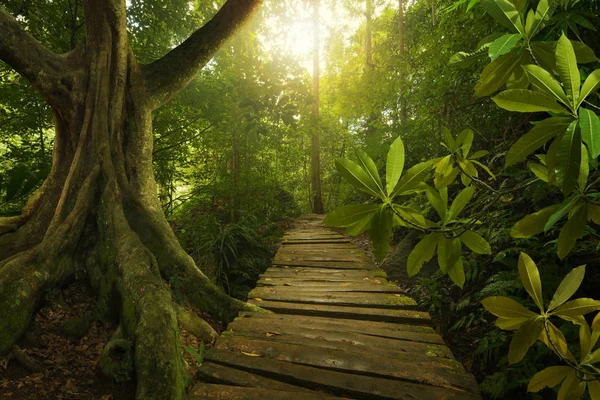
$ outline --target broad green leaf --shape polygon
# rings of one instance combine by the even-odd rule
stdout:
[[[519,12],[512,3],[507,0],[481,0],[481,4],[487,13],[491,15],[497,22],[514,32],[524,34],[524,29]]]
[[[419,272],[423,264],[430,261],[435,253],[438,240],[438,234],[431,234],[422,238],[413,249],[409,255],[407,261],[407,271],[409,276],[414,276]]]
[[[347,227],[346,234],[350,236],[357,236],[368,230],[371,224],[372,219],[375,214],[376,210],[375,209],[372,213],[366,216],[361,220],[352,225]]]
[[[495,175],[491,172],[489,168],[485,165],[476,160],[471,160],[471,162],[477,165],[486,171],[486,172],[491,178],[496,179]]]
[[[434,161],[430,160],[415,165],[407,170],[399,181],[394,190],[391,197],[404,194],[402,193],[408,192],[416,188],[425,178],[430,171],[432,165]]]
[[[457,151],[462,149],[462,156],[466,158],[470,151],[473,142],[474,134],[471,129],[464,129],[459,135],[456,140],[457,146]]]
[[[572,118],[564,117],[551,117],[538,123],[527,133],[519,138],[516,143],[512,145],[506,155],[505,162],[505,166],[510,166],[525,160],[533,152],[546,144],[552,138],[565,132],[565,131],[572,121]]]
[[[463,288],[465,281],[465,275],[463,262],[461,257],[459,256],[458,260],[453,264],[455,265],[450,266],[448,270],[448,274],[451,279],[458,287]]]
[[[380,206],[377,204],[353,204],[342,206],[327,214],[327,215],[323,222],[326,225],[334,227],[347,227],[360,221],[369,215],[374,213]]]
[[[600,362],[600,348],[592,352],[586,359],[586,363],[593,364]]]
[[[377,183],[357,164],[347,159],[336,159],[335,162],[336,167],[341,176],[349,183],[356,188],[363,191],[380,198],[382,194],[378,191]]]
[[[491,254],[491,248],[488,242],[480,235],[472,231],[465,231],[459,238],[470,250],[478,254]]]
[[[388,197],[392,193],[398,182],[402,174],[405,160],[405,153],[404,144],[399,136],[391,145],[387,156],[386,171],[386,186]]]
[[[411,207],[393,204],[393,208],[406,220],[412,223],[421,227],[427,227],[428,223],[424,216],[419,213],[418,211]]]
[[[515,52],[510,53],[499,57],[486,66],[482,72],[478,81],[475,87],[475,95],[478,97],[484,97],[492,94],[501,88],[506,82],[513,72],[521,63],[521,59],[522,57]]]
[[[449,61],[449,65],[455,66],[461,68],[465,68],[470,66],[478,60],[485,58],[487,54],[488,45],[487,47],[481,48],[470,53],[462,51],[454,54]]]
[[[503,330],[515,330],[519,329],[522,325],[530,319],[531,318],[498,318],[495,322],[496,327]]]
[[[600,310],[600,301],[589,298],[581,298],[572,300],[556,308],[552,313],[552,314],[560,316],[572,317],[586,314],[595,311]]]
[[[588,152],[585,146],[582,143],[581,148],[581,158],[580,169],[578,179],[578,185],[581,192],[584,192],[587,185],[589,174],[589,167]]]
[[[488,52],[489,57],[492,61],[496,59],[500,56],[509,53],[519,42],[524,37],[520,34],[507,34],[495,40],[489,47]]]
[[[543,328],[543,323],[540,317],[528,321],[519,328],[513,336],[509,347],[509,351],[508,355],[509,365],[516,363],[522,360],[528,350],[538,339]]]
[[[581,200],[580,196],[575,196],[565,200],[564,202],[559,205],[557,209],[548,219],[544,227],[544,232],[546,232],[552,228],[556,223],[571,211]]]
[[[545,182],[548,182],[548,168],[541,164],[533,163],[529,163],[528,165],[529,169],[533,172],[536,177]]]
[[[445,188],[451,184],[455,181],[460,171],[459,172],[458,168],[453,167],[447,175],[436,175],[434,179],[434,183],[435,187],[439,190]]]
[[[595,205],[591,204],[587,204],[588,214],[588,219],[596,224],[600,225],[600,206]]]
[[[600,400],[600,381],[597,380],[587,381],[588,390],[591,400]]]
[[[580,325],[579,335],[580,343],[580,363],[583,363],[585,359],[589,356],[591,351],[595,346],[600,338],[600,331],[594,331],[592,332],[584,317],[581,317],[582,321]]]
[[[551,321],[545,321],[548,326],[548,330],[544,329],[540,335],[539,340],[543,342],[548,348],[561,356],[574,362],[576,361],[568,349],[567,343],[564,335]]]
[[[585,64],[599,61],[594,53],[593,49],[584,43],[575,40],[571,40],[571,44],[573,47],[577,60],[577,64]]]
[[[553,310],[564,303],[575,294],[582,282],[585,274],[585,265],[582,265],[571,270],[562,281],[556,291],[551,301],[548,306],[548,312]]]
[[[470,160],[473,160],[478,159],[487,155],[489,152],[485,150],[481,150],[474,153],[470,156],[469,157]]]
[[[586,79],[584,83],[581,88],[581,92],[578,105],[579,107],[585,99],[592,93],[597,90],[600,86],[600,68],[592,72]]]
[[[600,330],[600,313],[598,313],[594,319],[591,326],[593,330]]]
[[[581,155],[581,131],[576,121],[573,121],[566,130],[560,141],[560,144],[557,151],[555,168],[556,172],[556,182],[557,186],[561,187],[563,194],[566,196],[572,192],[576,185],[580,169]]]
[[[556,65],[559,76],[565,88],[565,91],[572,107],[572,109],[576,109],[577,104],[579,104],[580,76],[577,64],[577,59],[571,41],[563,34],[557,42],[556,53]]]
[[[536,65],[525,65],[523,68],[527,74],[530,83],[537,89],[547,95],[556,99],[569,107],[572,105],[569,100],[559,82],[555,80],[551,73]]]
[[[553,112],[561,114],[570,114],[570,112],[556,102],[556,100],[542,93],[530,90],[518,89],[511,89],[502,92],[491,99],[499,106],[499,107],[509,111],[520,112]]]
[[[472,198],[475,192],[475,188],[471,186],[464,189],[458,194],[452,203],[450,207],[447,219],[449,221],[456,219],[462,211]]]
[[[583,237],[587,223],[587,207],[584,205],[580,205],[575,213],[571,215],[569,219],[561,229],[560,232],[557,245],[557,255],[562,260],[568,255],[573,248],[577,240]]]
[[[452,266],[456,263],[461,256],[461,247],[460,240],[455,238],[452,239],[446,238],[442,235],[438,235],[438,249],[437,253],[438,257],[438,263],[442,272],[447,273]]]
[[[393,217],[391,211],[387,205],[382,205],[375,213],[371,222],[371,226],[369,232],[369,236],[373,246],[373,253],[376,259],[379,261],[383,260],[387,255],[389,250],[389,244],[392,232],[392,225]]]
[[[544,228],[549,218],[557,211],[561,208],[561,205],[551,205],[553,206],[546,207],[538,211],[523,218],[515,224],[511,230],[511,237],[516,238],[528,238],[537,234],[544,232]]]
[[[481,302],[485,309],[492,314],[500,318],[515,319],[529,319],[535,318],[539,315],[531,311],[519,303],[509,298],[501,296],[492,296],[486,298]]]
[[[430,189],[426,191],[426,195],[429,201],[429,202],[436,211],[442,223],[446,220],[447,208],[447,204],[443,200],[439,193],[432,188],[428,188]]]
[[[586,143],[589,153],[593,159],[597,158],[600,154],[600,120],[594,112],[580,107],[580,116],[579,125],[581,132],[581,137],[584,143]]]
[[[579,400],[583,394],[586,386],[585,382],[581,382],[577,377],[574,368],[572,371],[563,382],[560,389],[558,393],[557,400]]]
[[[519,256],[518,263],[519,276],[524,287],[530,296],[542,312],[544,309],[543,304],[542,287],[538,269],[531,257],[522,251]]]
[[[372,159],[368,156],[366,152],[362,150],[357,150],[356,155],[357,153],[358,159],[358,163],[369,176],[376,184],[378,188],[383,196],[383,186],[376,166]]]
[[[442,131],[444,143],[448,146],[448,149],[453,153],[456,149],[457,144],[456,143],[452,136],[451,132],[450,131],[447,127],[444,127]]]
[[[538,392],[543,389],[547,387],[551,388],[556,386],[561,383],[572,370],[572,368],[565,366],[553,366],[545,369],[537,373],[531,380],[528,385],[528,392]]]
[[[510,76],[506,82],[506,89],[529,89],[530,83],[525,72],[522,68],[516,67],[512,72]],[[527,64],[533,61],[523,61],[524,55],[521,58],[520,66]]]
[[[553,0],[540,0],[537,7],[530,29],[525,31],[530,39],[532,38],[543,29],[546,24],[550,19],[555,10],[557,5],[557,1]]]

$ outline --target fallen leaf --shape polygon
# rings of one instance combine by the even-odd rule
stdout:
[[[263,280],[267,281],[271,281],[273,279],[270,278],[266,278]]]
[[[260,298],[253,298],[253,300],[261,302],[264,300]]]
[[[108,395],[103,395],[101,398],[101,400],[111,400],[113,399],[113,395],[111,394],[106,394]]]
[[[0,357],[0,366],[1,366],[5,369],[7,369],[9,362],[12,357],[12,353],[11,353],[4,357]]]
[[[262,355],[260,354],[246,352],[242,351],[242,355],[243,354],[247,356],[256,357],[262,357]]]
[[[281,333],[274,331],[269,331],[271,332],[266,332],[265,334],[267,337],[271,337],[277,335],[281,335]]]
[[[344,282],[339,285],[343,287],[349,286],[353,283],[351,282]]]

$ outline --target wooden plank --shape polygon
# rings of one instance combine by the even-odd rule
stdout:
[[[304,240],[300,239],[292,239],[290,240],[282,240],[282,245],[296,245],[319,244],[339,244],[346,243],[351,244],[352,242],[348,239],[308,239]]]
[[[373,269],[377,268],[373,265],[365,262],[354,262],[332,261],[296,261],[284,262],[273,260],[272,264],[273,266],[290,267],[318,268],[323,269],[323,268],[342,269]]]
[[[481,400],[477,394],[453,388],[445,388],[414,383],[405,381],[378,377],[344,373],[339,371],[317,368],[275,360],[265,357],[250,357],[242,354],[213,349],[205,354],[205,359],[211,361],[225,365],[234,366],[241,369],[287,382],[312,388],[324,389],[336,395],[364,399],[404,399],[469,400]],[[290,396],[287,400],[296,399]]]
[[[370,308],[338,306],[315,304],[307,304],[287,302],[269,301],[259,301],[252,299],[248,303],[282,314],[289,314],[315,316],[326,316],[332,318],[338,318],[377,321],[404,323],[419,325],[431,325],[431,320],[429,314],[423,312],[404,310],[398,310],[375,308]]]
[[[257,283],[257,287],[282,288],[292,288],[296,291],[349,292],[364,292],[387,293],[404,293],[402,289],[392,284],[383,284],[382,282],[374,283],[362,280],[346,280],[334,282],[315,280],[289,279],[274,278],[262,278]]]
[[[266,399],[273,400],[331,400],[340,398],[316,392],[310,393],[302,393],[267,389],[251,388],[235,386],[231,386],[212,384],[200,384],[193,388],[191,395],[186,396],[186,399],[192,400],[199,399],[226,400],[264,400]]]
[[[290,287],[274,288],[259,287],[254,289],[248,294],[248,298],[260,298],[264,300],[310,304],[322,304],[344,306],[352,306],[399,309],[408,309],[412,310],[417,308],[417,304],[415,300],[407,296],[397,293],[366,293],[344,292],[332,292],[326,293],[322,291],[300,291]]]
[[[234,368],[209,362],[203,362],[198,370],[197,375],[201,381],[216,384],[220,384],[249,387],[262,388],[283,391],[293,392],[316,393],[313,391],[303,387],[289,384]]]
[[[284,324],[276,324],[272,322],[267,326],[259,320],[241,319],[231,323],[228,328],[235,337],[249,337],[269,341],[295,344],[341,350],[381,357],[382,359],[393,358],[399,360],[427,362],[434,358],[454,359],[452,353],[443,343],[439,344],[405,341],[375,337],[357,333],[334,330],[318,329],[294,326],[291,328]],[[445,360],[441,365],[448,365]]]
[[[336,331],[352,332],[366,335],[372,337],[378,337],[395,340],[403,340],[428,343],[441,344],[445,344],[442,339],[431,327],[380,322],[362,321],[293,315],[271,314],[248,312],[242,312],[237,319],[242,319],[254,321],[256,320],[258,324],[264,327],[268,326],[277,331],[279,326],[286,326],[292,329],[296,329],[300,330],[304,327],[308,327],[318,329]]]
[[[459,362],[432,356],[430,361],[421,361],[411,362],[407,356],[403,361],[389,357],[383,362],[380,356],[371,356],[342,350],[305,345],[300,345],[239,337],[228,335],[219,339],[215,345],[215,349],[224,350],[245,355],[252,354],[254,358],[262,357],[285,362],[355,374],[375,376],[391,379],[397,379],[422,384],[477,392],[478,385],[473,376],[464,371],[463,367]]]
[[[375,283],[379,282],[383,283],[387,282],[386,275],[383,271],[377,269],[369,270],[347,270],[320,268],[308,268],[294,267],[290,268],[272,267],[259,276],[262,278],[275,278],[320,279],[324,281],[334,281],[339,280],[343,281],[349,279],[360,279],[371,280]]]

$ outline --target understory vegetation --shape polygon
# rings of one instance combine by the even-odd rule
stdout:
[[[174,309],[186,303],[224,322],[248,305],[243,303],[261,273],[269,267],[282,234],[292,218],[323,209],[329,214],[325,222],[354,236],[368,232],[375,256],[392,279],[398,280],[434,319],[437,329],[469,372],[476,376],[485,399],[600,399],[600,319],[593,319],[600,308],[600,169],[600,96],[600,0],[265,0],[248,22],[210,58],[188,84],[138,115],[136,100],[122,108],[136,115],[106,125],[121,124],[124,132],[148,123],[148,142],[138,150],[139,166],[131,167],[128,154],[112,155],[127,168],[106,172],[104,160],[88,167],[74,189],[58,184],[49,222],[65,215],[61,195],[72,207],[90,185],[92,202],[71,247],[69,277],[39,286],[39,298],[56,297],[57,289],[73,280],[101,282],[89,285],[98,299],[98,318],[117,320],[131,310],[112,310],[116,290],[104,287],[119,271],[86,269],[92,255],[109,266],[114,259],[90,237],[118,248],[120,235],[102,227],[100,214],[128,222],[136,240],[155,252],[147,263],[171,291]],[[40,94],[40,84],[16,70],[0,36],[0,237],[17,232],[22,211],[31,209],[60,169],[65,183],[72,164],[57,169],[65,142],[72,143],[73,161],[111,146],[90,142],[75,154],[79,136],[60,138],[65,113]],[[122,2],[131,53],[143,67],[166,55],[212,17],[224,1],[133,1]],[[5,1],[0,1],[0,28],[18,26],[53,52],[77,55],[86,39],[85,8],[80,0]],[[21,249],[10,238],[0,241],[0,279]],[[321,26],[316,46],[322,58],[312,65],[313,28]],[[176,236],[143,234],[159,225],[168,232],[167,223]],[[118,211],[105,210],[107,202],[124,203]],[[322,7],[319,21],[312,20],[313,7]],[[158,201],[132,200],[138,192]],[[118,332],[111,338],[132,344]],[[44,302],[31,298],[32,310]],[[139,222],[151,214],[158,221]],[[210,283],[202,298],[205,276]],[[209,293],[226,293],[217,299]]]

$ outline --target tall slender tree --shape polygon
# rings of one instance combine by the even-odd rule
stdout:
[[[320,11],[319,13],[320,0],[313,0],[313,81],[313,95],[314,99],[312,111],[314,122],[314,130],[311,139],[311,168],[312,212],[319,214],[324,214],[324,208],[322,198],[321,180],[320,155],[320,92],[319,88],[320,74]]]
[[[251,14],[261,0],[228,0],[211,20],[163,57],[145,66],[137,62],[127,30],[126,0],[86,0],[83,4],[85,19],[85,38],[67,54],[55,54],[30,36],[4,8],[0,7],[0,59],[26,78],[51,107],[56,127],[52,169],[46,181],[30,200],[20,216],[0,219],[0,354],[7,352],[26,330],[44,291],[61,285],[77,272],[88,274],[90,283],[98,295],[99,310],[119,320],[119,328],[106,349],[116,348],[119,343],[132,343],[138,399],[181,399],[185,388],[186,372],[181,353],[176,309],[167,280],[177,276],[183,284],[181,291],[189,302],[224,320],[232,319],[239,310],[257,309],[227,296],[207,279],[180,246],[164,217],[158,197],[152,166],[152,111],[167,102],[186,86],[217,50]]]

